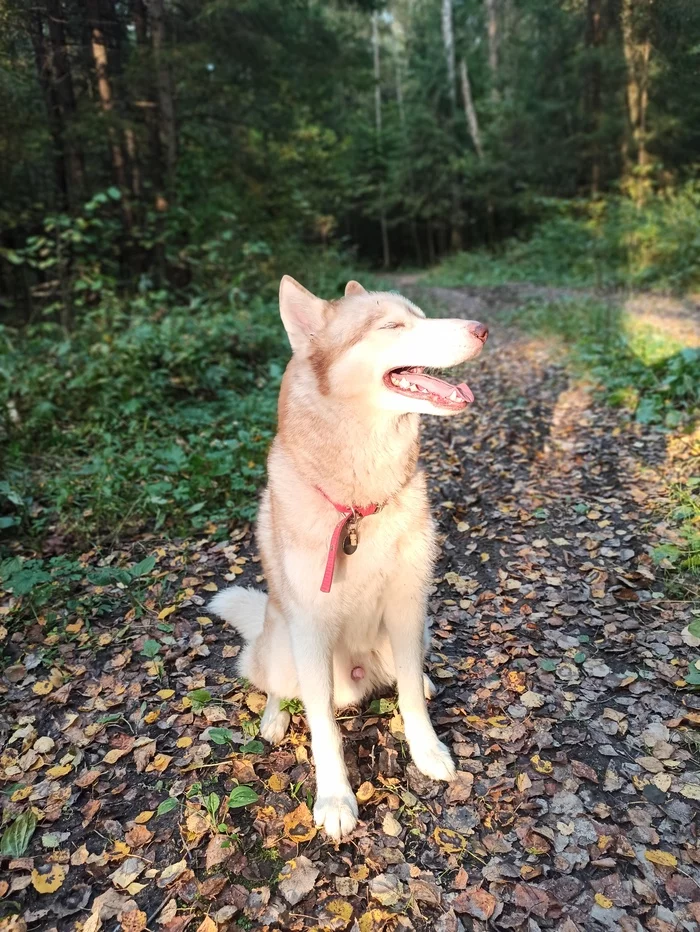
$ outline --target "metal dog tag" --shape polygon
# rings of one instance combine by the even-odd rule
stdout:
[[[358,543],[357,523],[355,521],[351,521],[347,527],[347,533],[343,542],[343,552],[347,555],[353,555],[357,549]]]

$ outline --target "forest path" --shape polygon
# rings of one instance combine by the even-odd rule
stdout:
[[[391,700],[341,718],[351,779],[361,801],[359,825],[350,840],[335,848],[312,828],[306,798],[314,783],[304,717],[295,714],[290,736],[276,749],[251,740],[265,698],[235,680],[233,634],[205,611],[216,586],[263,583],[250,528],[237,528],[229,541],[153,542],[158,566],[140,617],[91,619],[94,648],[81,645],[79,634],[55,649],[55,669],[46,681],[37,677],[42,628],[32,629],[6,689],[5,717],[21,729],[2,757],[15,813],[30,802],[42,819],[26,857],[4,862],[7,897],[20,904],[28,928],[73,930],[90,915],[91,928],[204,932],[250,929],[453,932],[488,929],[670,932],[696,929],[700,918],[700,851],[698,835],[700,697],[680,687],[691,652],[681,636],[693,608],[664,594],[665,580],[650,556],[662,532],[663,475],[673,455],[670,436],[626,420],[622,412],[602,405],[589,386],[573,379],[555,342],[500,325],[494,300],[468,291],[431,290],[451,314],[482,318],[492,329],[481,358],[463,368],[476,400],[463,418],[425,419],[423,454],[442,550],[430,603],[433,635],[427,666],[440,691],[431,704],[432,721],[458,761],[459,779],[450,787],[425,779],[408,760],[400,718]],[[39,892],[49,870],[55,892]],[[242,808],[223,805],[230,793]]]
[[[700,294],[692,294],[682,297],[653,292],[611,289],[576,288],[519,282],[490,286],[443,287],[424,283],[425,273],[412,273],[397,273],[383,277],[396,290],[414,294],[417,301],[432,300],[446,307],[466,307],[478,319],[504,311],[512,311],[530,301],[553,302],[575,299],[593,299],[612,303],[653,330],[663,331],[682,345],[700,347]]]

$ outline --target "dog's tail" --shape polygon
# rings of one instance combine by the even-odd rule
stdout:
[[[254,642],[263,630],[267,599],[267,595],[257,590],[234,586],[219,592],[209,603],[209,609],[234,627],[248,644]]]

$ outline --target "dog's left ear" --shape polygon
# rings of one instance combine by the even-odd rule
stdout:
[[[285,275],[281,280],[279,297],[280,301],[280,314],[290,342],[293,352],[303,352],[324,325],[326,302],[312,294],[289,275]]]
[[[352,280],[347,283],[345,290],[345,296],[359,295],[363,295],[368,294],[366,290],[358,281]]]

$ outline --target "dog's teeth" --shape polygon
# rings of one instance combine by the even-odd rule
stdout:
[[[419,386],[419,391],[422,393],[428,393],[428,391],[426,388],[420,387]]]
[[[397,378],[393,376],[391,378],[392,385],[393,383],[395,386],[399,386],[400,384],[398,378]]]
[[[407,379],[403,378],[402,377],[399,383],[398,383],[400,388],[405,389],[409,388],[410,383],[409,383]]]
[[[411,384],[410,386],[410,390],[411,392],[415,392],[418,391],[418,387],[414,384]]]
[[[456,390],[454,390],[449,397],[449,399],[454,401],[458,401],[460,400],[460,396]]]

